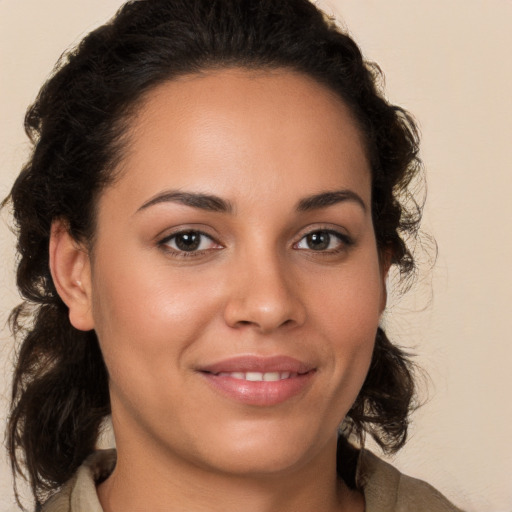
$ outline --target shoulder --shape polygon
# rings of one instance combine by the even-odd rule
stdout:
[[[97,451],[90,455],[78,469],[72,479],[67,482],[57,493],[44,504],[41,512],[103,512],[97,496],[96,488],[96,484],[109,476],[115,466],[116,460],[116,450],[111,450],[103,450]]]
[[[462,512],[449,502],[440,492],[424,481],[404,475],[395,468],[369,451],[362,449],[359,456],[356,478],[356,484],[364,493],[367,512]]]

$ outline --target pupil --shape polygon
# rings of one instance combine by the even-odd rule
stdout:
[[[324,250],[328,248],[330,243],[330,233],[323,231],[325,232],[318,232],[312,233],[307,236],[307,243],[309,248],[313,250]]]
[[[186,233],[182,233],[176,236],[175,242],[177,247],[181,250],[186,251],[191,251],[195,250],[199,247],[200,243],[200,234],[196,232],[188,232]]]

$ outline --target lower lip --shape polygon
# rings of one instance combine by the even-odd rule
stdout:
[[[217,391],[231,399],[246,404],[258,406],[270,406],[282,403],[302,393],[309,385],[315,372],[310,370],[310,372],[286,379],[275,381],[251,381],[225,376],[221,376],[205,372],[202,373],[208,383]]]

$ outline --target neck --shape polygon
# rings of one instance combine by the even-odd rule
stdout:
[[[270,474],[233,474],[195,465],[163,450],[137,442],[129,442],[120,438],[118,442],[118,460],[113,475],[98,487],[99,498],[105,512],[149,510],[156,512],[167,512],[189,510],[196,512],[238,512],[242,510],[249,512],[317,512],[363,511],[365,506],[362,497],[358,492],[349,490],[336,473],[336,439],[329,443],[321,453],[296,467]]]

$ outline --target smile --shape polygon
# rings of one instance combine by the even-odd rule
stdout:
[[[199,368],[199,373],[213,392],[233,401],[243,404],[262,407],[275,406],[307,392],[317,372],[313,365],[285,356],[262,357],[254,356],[241,356],[227,359]]]
[[[273,382],[293,378],[298,376],[298,373],[292,372],[254,372],[221,372],[217,374],[217,376],[224,377],[230,377],[236,379],[254,382],[264,381],[265,382]]]

